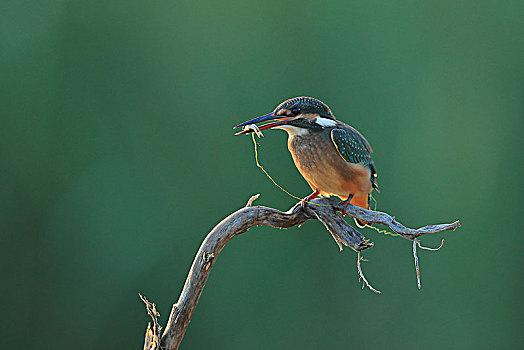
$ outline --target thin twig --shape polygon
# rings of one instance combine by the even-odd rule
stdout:
[[[361,257],[361,252],[359,251],[357,255],[357,268],[359,276],[359,282],[361,278],[363,280],[363,284],[362,288],[364,288],[364,284],[372,291],[378,294],[382,294],[382,292],[372,287],[367,280],[364,275],[362,271],[360,262],[363,261],[368,261]]]
[[[419,263],[417,254],[416,249],[417,244],[419,248],[426,250],[433,251],[437,251],[441,249],[444,243],[444,239],[443,238],[439,247],[435,248],[426,247],[421,245],[419,240],[415,238],[414,240],[413,238],[413,254],[416,271],[417,279],[417,285],[419,290],[421,289],[420,272]]]
[[[143,350],[157,350],[159,345],[159,335],[161,330],[161,326],[159,325],[157,320],[160,315],[156,309],[156,305],[148,301],[146,297],[139,293],[138,293],[140,298],[146,305],[146,309],[153,322],[153,327],[151,327],[151,323],[149,321],[145,337]]]
[[[436,248],[426,247],[421,245],[420,241],[417,239],[413,240],[416,241],[419,248],[426,250],[433,251],[437,251],[441,249],[444,243],[444,239],[442,239],[440,246]]]
[[[415,268],[416,268],[417,284],[419,290],[421,289],[420,274],[418,258],[416,250],[417,242],[417,240],[415,239],[413,239],[413,253]]]
[[[260,194],[256,194],[252,196],[251,196],[248,201],[246,205],[246,207],[251,207],[253,202],[257,199],[259,198]]]

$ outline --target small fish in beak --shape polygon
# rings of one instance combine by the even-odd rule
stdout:
[[[262,132],[259,127],[255,124],[247,124],[249,125],[245,125],[242,127],[242,131],[236,133],[233,135],[239,135],[248,133],[252,133],[254,132],[259,138],[264,136]]]

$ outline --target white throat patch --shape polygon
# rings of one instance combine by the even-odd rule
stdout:
[[[297,127],[290,125],[280,125],[282,126],[278,126],[271,128],[274,129],[281,129],[286,131],[289,135],[290,136],[300,136],[308,133],[310,132],[306,129]]]
[[[315,123],[323,127],[335,126],[336,125],[336,121],[330,119],[319,117],[318,116],[315,120]]]

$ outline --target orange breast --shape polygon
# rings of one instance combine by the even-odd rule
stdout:
[[[364,208],[368,208],[368,195],[372,190],[372,185],[370,179],[371,172],[368,166],[364,164],[360,164],[348,163],[340,156],[326,131],[319,133],[311,133],[301,136],[294,136],[289,138],[288,143],[288,148],[293,158],[295,164],[301,174],[313,190],[319,190],[320,194],[327,196],[335,195],[343,199],[347,199],[348,195],[353,194],[354,197],[351,202]]]

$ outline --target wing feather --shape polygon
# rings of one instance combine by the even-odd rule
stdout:
[[[370,167],[371,177],[370,179],[374,188],[378,188],[376,182],[376,170],[371,156],[372,150],[371,146],[367,140],[355,129],[349,126],[342,128],[334,128],[331,132],[331,139],[339,154],[346,162],[359,164],[365,164]]]

